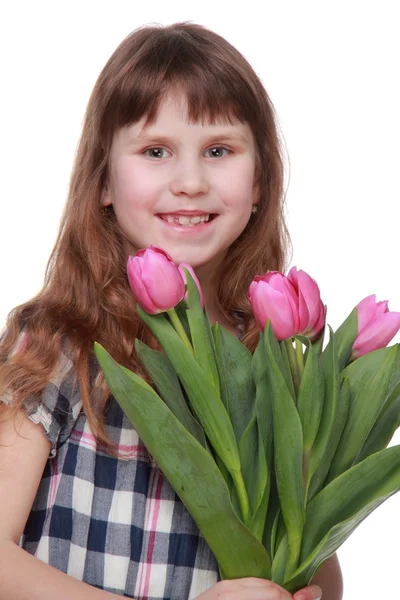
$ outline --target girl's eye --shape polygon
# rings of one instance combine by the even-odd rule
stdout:
[[[147,150],[143,153],[153,159],[160,159],[165,158],[168,153],[164,148],[158,147],[155,147],[147,149]]]
[[[220,158],[230,153],[231,151],[224,147],[213,147],[209,149],[205,152],[211,153],[208,155],[212,158]]]

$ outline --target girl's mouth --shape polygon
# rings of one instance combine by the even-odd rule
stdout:
[[[184,228],[191,228],[200,226],[208,223],[214,219],[217,215],[212,213],[208,214],[204,213],[204,214],[189,215],[177,214],[172,213],[170,214],[161,214],[157,215],[161,220],[170,225],[176,226]]]

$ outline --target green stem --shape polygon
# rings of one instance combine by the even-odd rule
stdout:
[[[191,353],[194,357],[194,353],[192,345],[180,320],[174,308],[170,309],[170,310],[166,311],[171,320],[172,323],[176,331]]]
[[[297,395],[299,390],[300,384],[300,379],[299,375],[298,366],[295,353],[292,342],[292,338],[289,338],[285,340],[286,347],[293,381],[296,394]]]
[[[241,471],[232,471],[231,473],[232,477],[236,490],[242,514],[244,524],[249,526],[250,518],[250,508],[246,489],[242,475]]]
[[[288,556],[286,565],[285,576],[285,580],[290,579],[293,574],[296,570],[298,566],[299,556],[300,558],[301,540],[301,535],[289,541]]]
[[[296,357],[299,375],[301,380],[304,370],[304,359],[303,348],[302,344],[300,340],[296,339],[295,341],[296,353]]]

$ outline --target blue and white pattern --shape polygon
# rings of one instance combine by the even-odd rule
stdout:
[[[52,445],[52,452],[45,469],[35,501],[21,540],[22,547],[39,559],[76,578],[97,587],[122,596],[146,600],[186,600],[197,596],[218,581],[218,571],[216,561],[191,517],[145,448],[115,400],[111,397],[105,417],[107,434],[117,446],[121,459],[109,455],[96,442],[83,411],[72,363],[63,355],[55,375],[42,393],[39,404],[27,401],[28,416],[33,422],[42,424]]]

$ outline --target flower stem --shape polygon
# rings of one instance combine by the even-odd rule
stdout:
[[[191,353],[194,357],[194,353],[192,345],[180,320],[174,308],[166,311],[171,320],[172,323],[176,331]]]
[[[296,357],[298,369],[298,372],[301,380],[304,370],[304,360],[303,349],[302,344],[300,340],[296,339],[295,341],[296,353]]]
[[[250,519],[250,508],[246,489],[241,471],[231,471],[231,475],[235,486],[238,497],[239,503],[241,510],[244,524],[248,526]]]
[[[285,344],[287,349],[287,353],[289,361],[293,381],[296,394],[297,395],[299,390],[300,384],[298,365],[295,352],[293,347],[292,338],[285,339]]]

